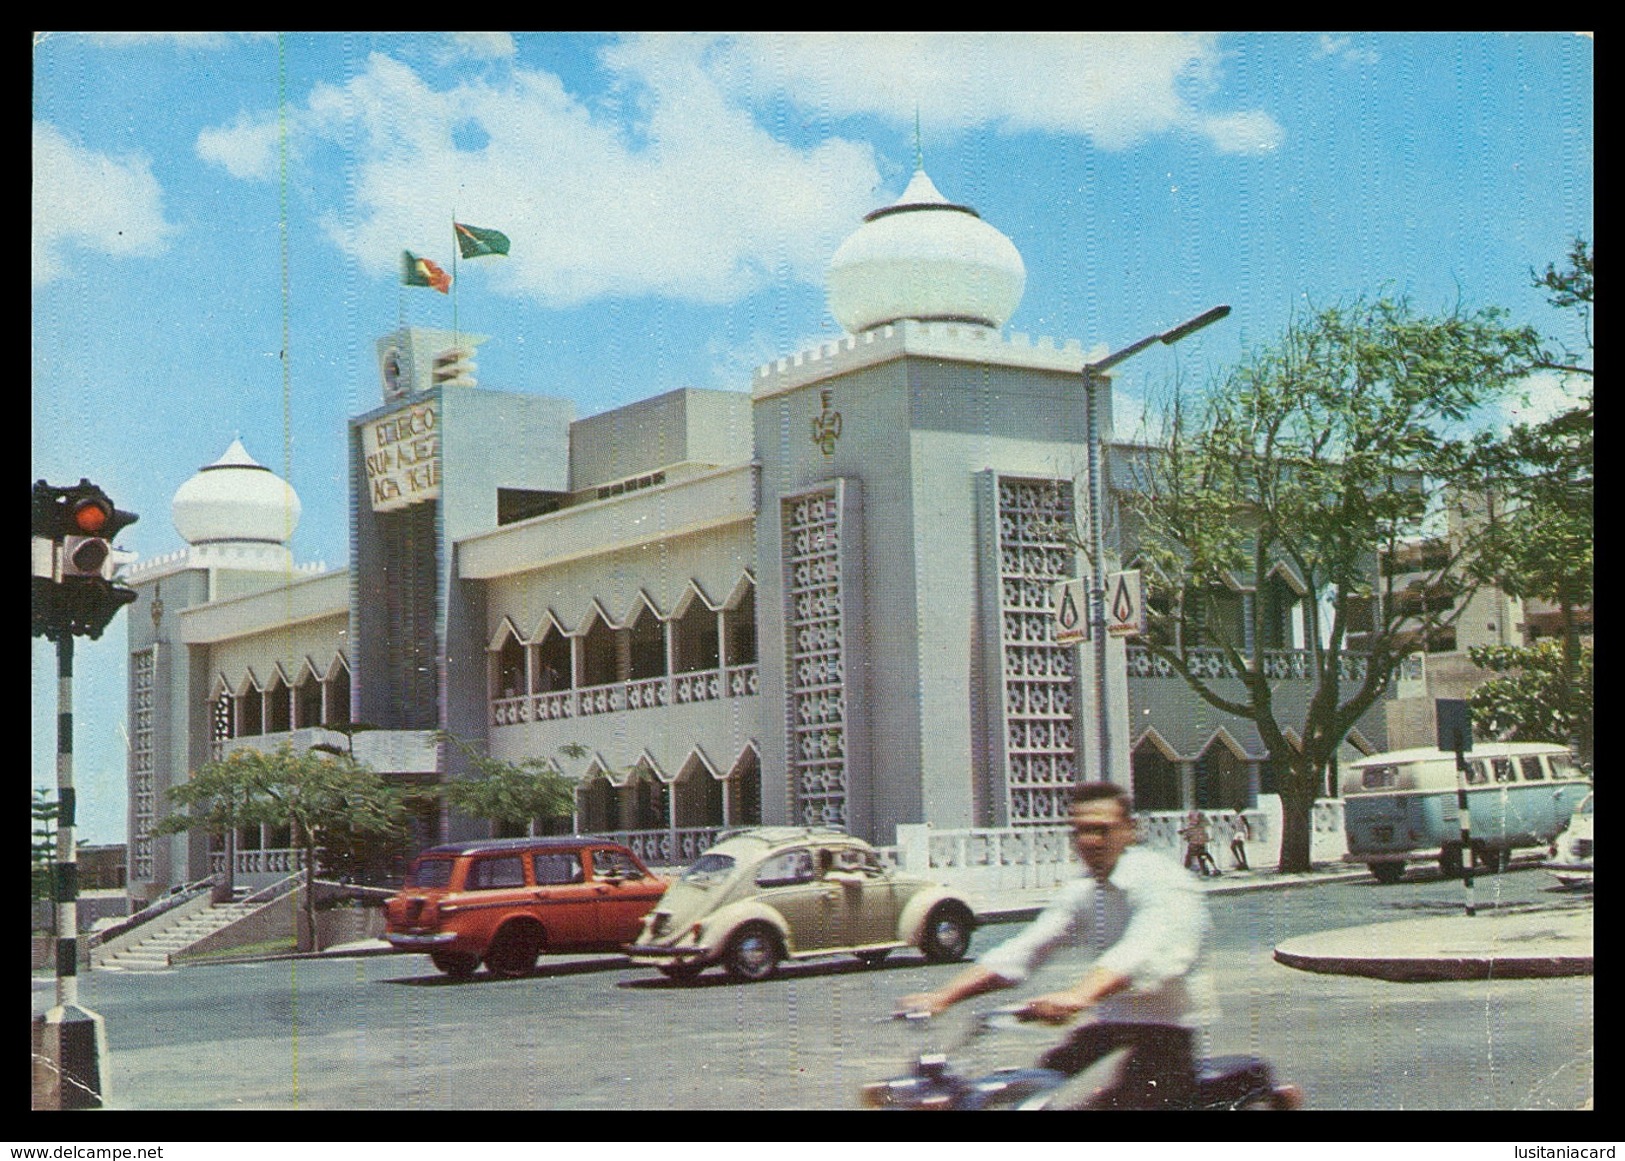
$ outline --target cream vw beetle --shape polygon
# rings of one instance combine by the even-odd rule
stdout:
[[[639,939],[626,950],[633,959],[651,963],[673,979],[691,979],[716,962],[737,982],[770,978],[781,960],[847,953],[873,965],[897,948],[916,946],[932,963],[959,960],[966,953],[974,926],[973,912],[964,897],[933,882],[887,869],[867,843],[837,831],[787,827],[766,827],[728,833],[673,882],[646,919]]]

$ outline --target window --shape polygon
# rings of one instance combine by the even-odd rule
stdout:
[[[442,858],[426,858],[418,861],[409,872],[406,878],[406,886],[428,888],[445,887],[449,885],[455,860]]]
[[[579,854],[575,852],[545,852],[534,854],[532,858],[534,879],[537,885],[554,885],[579,883],[585,880]]]
[[[478,859],[470,867],[465,889],[476,890],[519,887],[524,885],[522,859],[517,855]]]
[[[623,851],[608,849],[600,849],[592,851],[592,858],[595,878],[606,879],[618,878],[625,879],[639,879],[643,877],[643,872],[633,859]]]
[[[807,849],[796,849],[772,857],[761,864],[756,877],[756,884],[761,887],[776,887],[793,885],[812,881],[815,876],[813,855]]]
[[[1378,789],[1391,788],[1397,785],[1398,779],[1398,767],[1391,765],[1379,765],[1364,768],[1361,773],[1361,785],[1363,789]]]
[[[1500,783],[1511,783],[1517,780],[1516,770],[1512,758],[1503,757],[1492,759],[1491,763],[1495,782]]]
[[[1485,762],[1481,760],[1474,760],[1466,763],[1466,782],[1470,785],[1481,785],[1489,782],[1489,774]]]
[[[1580,776],[1568,754],[1556,754],[1548,756],[1552,778],[1559,779],[1576,778]]]
[[[1537,781],[1544,780],[1545,774],[1539,757],[1534,755],[1521,757],[1520,762],[1523,779],[1527,781]]]

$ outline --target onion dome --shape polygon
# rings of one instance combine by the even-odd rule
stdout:
[[[177,491],[172,502],[172,520],[178,532],[190,544],[251,543],[286,544],[301,516],[301,504],[293,488],[269,469],[258,463],[247,453],[240,439],[235,439],[219,460],[202,468]]]
[[[856,333],[903,319],[968,323],[999,329],[1015,311],[1025,286],[1025,268],[1018,250],[1004,234],[981,219],[973,208],[948,202],[921,168],[895,203],[869,213],[861,226],[841,244],[831,261],[827,277],[827,297],[831,313],[846,331]]]

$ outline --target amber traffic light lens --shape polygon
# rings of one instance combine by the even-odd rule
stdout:
[[[72,514],[73,523],[83,534],[94,535],[100,532],[107,522],[110,513],[107,508],[94,501],[86,500],[77,505]]]

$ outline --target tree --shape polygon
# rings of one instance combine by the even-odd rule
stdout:
[[[1584,350],[1543,348],[1532,363],[1535,369],[1558,373],[1583,392],[1576,406],[1543,422],[1515,424],[1504,436],[1485,433],[1472,448],[1468,459],[1497,500],[1473,571],[1478,578],[1524,600],[1538,599],[1558,605],[1562,629],[1557,681],[1546,681],[1551,659],[1534,652],[1495,653],[1495,671],[1507,673],[1526,663],[1531,667],[1527,691],[1541,690],[1552,699],[1546,713],[1552,720],[1570,724],[1580,732],[1549,738],[1570,742],[1583,764],[1591,763],[1589,658],[1582,658],[1577,611],[1594,602],[1594,431],[1592,383],[1593,254],[1585,240],[1577,238],[1570,250],[1566,269],[1549,265],[1544,275],[1531,272],[1534,284],[1548,290],[1551,304],[1578,315]],[[1480,723],[1493,730],[1487,717]]]
[[[32,859],[31,899],[36,900],[53,898],[53,872],[56,856],[56,823],[59,813],[58,803],[52,799],[50,790],[35,787],[33,791],[32,808],[33,823],[31,853]]]
[[[189,780],[169,790],[170,802],[184,809],[170,814],[155,828],[158,834],[198,829],[215,835],[242,825],[267,824],[291,829],[294,845],[303,852],[306,878],[304,904],[308,929],[315,950],[315,879],[320,867],[330,869],[364,856],[364,845],[380,840],[398,844],[407,841],[408,795],[347,755],[297,750],[285,742],[271,753],[242,747],[198,769]]]
[[[499,828],[505,826],[532,832],[537,819],[569,818],[573,814],[575,785],[550,759],[533,756],[516,763],[493,758],[453,734],[441,732],[437,739],[457,746],[474,773],[469,777],[451,780],[440,788],[446,801],[454,809],[467,816],[489,820]],[[586,755],[587,748],[575,742],[559,747],[560,754],[578,759]]]
[[[1312,807],[1338,748],[1352,726],[1387,693],[1397,667],[1425,635],[1454,621],[1464,603],[1399,600],[1392,571],[1379,568],[1379,558],[1422,536],[1428,525],[1431,498],[1443,486],[1465,483],[1460,441],[1448,435],[1527,367],[1536,341],[1532,330],[1509,327],[1498,308],[1422,317],[1406,301],[1359,299],[1292,322],[1278,342],[1253,352],[1215,383],[1193,413],[1176,397],[1159,447],[1135,460],[1125,506],[1139,544],[1130,546],[1147,574],[1150,632],[1142,641],[1211,706],[1253,722],[1270,754],[1283,762],[1280,790],[1283,802],[1282,871],[1309,869]],[[1311,594],[1304,604],[1310,695],[1300,726],[1301,748],[1289,744],[1257,642],[1265,640],[1263,601],[1241,616],[1225,598],[1236,589],[1263,594],[1273,573],[1285,565]],[[1471,584],[1466,545],[1432,559],[1424,593],[1465,591]],[[1222,686],[1201,647],[1218,648],[1230,686]],[[1360,659],[1344,656],[1352,634],[1359,634]]]
[[[1559,642],[1542,641],[1528,647],[1485,646],[1468,650],[1473,664],[1500,675],[1480,685],[1469,698],[1475,726],[1491,736],[1511,740],[1572,742],[1589,767],[1594,727],[1592,680],[1593,649],[1585,647],[1579,651],[1576,671],[1571,674],[1566,653]]]

